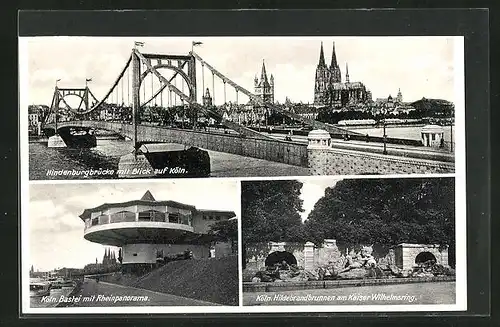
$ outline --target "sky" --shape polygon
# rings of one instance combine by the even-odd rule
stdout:
[[[91,208],[107,203],[122,202],[140,199],[148,189],[157,200],[171,200],[195,206],[198,209],[212,209],[233,211],[239,216],[239,195],[236,182],[232,181],[216,179],[184,179],[180,182],[171,181],[128,183],[31,184],[28,222],[29,238],[29,255],[28,266],[34,265],[35,270],[44,271],[65,267],[74,268],[82,268],[89,263],[95,263],[96,258],[101,262],[104,254],[105,246],[84,239],[84,222],[78,217],[87,208]]]
[[[318,200],[325,195],[325,189],[328,187],[334,187],[335,185],[340,179],[328,178],[322,178],[320,179],[313,179],[303,180],[299,179],[298,181],[303,183],[301,191],[300,197],[303,201],[303,208],[304,210],[301,214],[302,221],[306,220],[309,214]]]
[[[125,65],[135,41],[145,42],[139,50],[144,53],[179,54],[188,55],[194,40],[204,43],[194,48],[201,57],[229,78],[252,92],[255,74],[260,75],[263,59],[269,75],[273,73],[275,80],[275,99],[283,104],[287,96],[291,101],[309,103],[313,102],[315,73],[319,58],[320,45],[323,41],[326,63],[330,65],[333,41],[335,44],[337,60],[345,81],[345,67],[347,62],[351,82],[361,81],[372,91],[373,99],[396,95],[400,88],[405,101],[411,102],[423,98],[439,98],[454,102],[454,73],[458,70],[454,66],[454,38],[441,36],[413,37],[188,37],[42,37],[20,38],[22,44],[27,41],[27,61],[28,66],[29,104],[50,104],[56,79],[61,79],[58,87],[84,87],[86,78],[92,78],[89,87],[99,100],[106,94]],[[200,89],[202,84],[212,92],[212,75],[206,69],[202,83],[201,64],[197,65],[197,83]],[[220,105],[223,101],[223,82],[215,82],[215,102]],[[226,101],[234,101],[237,93],[227,88]],[[172,75],[169,70],[161,70],[166,78]],[[239,103],[245,103],[248,99],[240,94]],[[198,100],[201,100],[202,92],[198,92]]]

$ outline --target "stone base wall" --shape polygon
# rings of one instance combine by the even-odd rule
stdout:
[[[330,239],[326,239],[322,246],[316,246],[310,242],[301,243],[283,242],[271,242],[253,243],[246,246],[246,266],[245,270],[250,271],[257,271],[265,267],[265,261],[268,255],[276,251],[286,251],[292,254],[296,258],[298,266],[308,270],[313,271],[320,267],[327,265],[332,266],[337,270],[343,269],[346,262],[345,252],[349,251],[353,256],[356,251],[352,248],[348,249],[344,246],[338,246],[335,240]],[[388,249],[379,249],[375,247],[372,254],[380,264],[388,264],[394,262],[394,252],[386,251]]]
[[[397,156],[333,148],[325,148],[321,149],[308,149],[308,165],[311,175],[341,175],[364,174],[408,174],[413,173],[417,174],[434,173],[451,173],[455,171],[454,163],[431,160]]]
[[[397,254],[396,259],[397,266],[402,269],[407,270],[411,269],[416,265],[415,261],[417,256],[421,253],[426,252],[433,254],[436,259],[436,263],[444,266],[449,268],[448,259],[448,248],[441,248],[437,245],[418,245],[412,244],[408,246],[406,245],[400,245],[395,249]]]
[[[198,147],[203,149],[234,154],[239,155],[298,166],[307,167],[307,146],[304,144],[270,139],[260,139],[228,134],[214,134],[203,132],[159,127],[157,126],[139,125],[137,129],[137,138],[139,142],[174,143]],[[82,126],[114,131],[129,138],[133,138],[133,125],[101,121],[76,121],[63,124],[69,126]]]
[[[57,135],[50,136],[48,139],[48,145],[46,145],[50,148],[63,148],[68,147],[62,138],[62,137],[56,134]]]

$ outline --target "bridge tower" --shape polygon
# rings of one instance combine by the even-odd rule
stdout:
[[[149,53],[140,53],[134,48],[131,55],[132,74],[132,122],[134,130],[133,137],[134,148],[133,152],[120,158],[118,170],[120,177],[136,177],[133,171],[151,172],[150,174],[141,172],[141,176],[154,176],[154,171],[146,157],[140,150],[142,144],[139,140],[137,132],[137,127],[140,123],[140,113],[141,107],[151,102],[167,85],[158,90],[149,100],[145,99],[141,99],[140,89],[148,75],[159,77],[158,69],[165,68],[174,71],[174,75],[169,82],[178,75],[182,77],[183,83],[188,89],[186,97],[189,99],[188,104],[195,103],[197,98],[196,81],[196,59],[192,54],[186,55],[153,54]],[[145,64],[144,71],[141,71],[141,63]],[[184,71],[187,65],[187,73]]]
[[[55,127],[55,131],[54,135],[50,136],[48,140],[48,147],[66,147],[66,144],[59,134],[58,129],[58,123],[60,122],[61,114],[60,102],[64,103],[66,112],[69,116],[73,116],[79,114],[89,111],[89,100],[91,96],[94,103],[98,101],[97,100],[88,87],[82,88],[60,88],[55,86],[54,92],[49,112],[43,123],[45,124],[53,122]],[[75,96],[80,98],[80,102],[78,108],[72,108],[65,99],[69,96]]]
[[[141,75],[141,61],[134,49],[131,54],[132,83],[132,114],[133,136],[132,140],[134,145],[133,152],[121,157],[118,164],[118,175],[120,178],[133,177],[138,175],[137,172],[140,171],[140,176],[154,176],[154,170],[144,154],[140,150],[141,145],[138,141],[137,126],[139,124],[140,106],[140,87],[142,82],[148,73],[147,71]]]

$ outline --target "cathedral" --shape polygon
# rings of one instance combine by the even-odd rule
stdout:
[[[331,62],[329,68],[326,64],[323,48],[323,44],[321,43],[319,62],[316,69],[314,96],[314,105],[318,107],[325,106],[336,107],[336,108],[362,104],[370,100],[372,96],[370,91],[366,88],[364,84],[360,82],[351,82],[349,78],[348,66],[346,62],[346,69],[345,82],[342,82],[342,77],[340,68],[337,62],[335,47],[335,43],[333,43],[333,48]]]
[[[105,253],[103,257],[102,264],[105,266],[110,266],[116,264],[116,260],[115,253],[110,249],[106,248],[105,251]]]

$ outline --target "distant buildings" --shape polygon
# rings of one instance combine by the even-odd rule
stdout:
[[[239,124],[248,125],[265,125],[270,114],[270,109],[266,106],[259,103],[251,99],[247,104],[238,104],[229,102],[222,107],[222,114],[224,118]],[[264,61],[263,61],[261,70],[260,79],[256,75],[254,81],[254,94],[264,102],[270,103],[274,103],[274,93],[275,88],[274,77],[272,74],[268,77]]]
[[[397,97],[393,98],[390,94],[387,98],[377,98],[372,106],[372,114],[380,114],[382,113],[396,115],[403,114],[407,114],[415,109],[411,104],[403,101],[403,97],[400,89],[398,89]]]
[[[28,106],[28,131],[30,135],[41,135],[41,127],[42,121],[45,115],[48,111],[48,107],[47,106],[39,105],[32,105]]]

